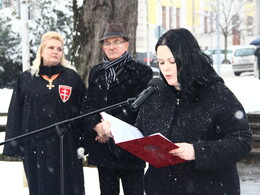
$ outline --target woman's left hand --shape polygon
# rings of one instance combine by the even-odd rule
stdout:
[[[191,161],[189,160],[195,160],[195,153],[193,145],[188,143],[176,143],[176,144],[179,148],[174,149],[168,152],[171,154],[175,156],[177,156],[185,160]]]
[[[111,125],[109,121],[103,121],[99,123],[93,128],[97,133],[97,135],[95,139],[97,141],[100,143],[105,143],[110,139],[108,138],[112,137],[112,134],[110,130]]]

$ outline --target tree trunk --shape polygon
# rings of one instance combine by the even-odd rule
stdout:
[[[227,57],[227,53],[228,41],[228,34],[225,34],[224,37],[224,58],[223,62],[220,62],[226,64],[228,63]]]
[[[74,30],[72,50],[72,62],[75,66],[86,84],[88,85],[87,81],[90,68],[97,64],[101,63],[104,54],[101,49],[101,43],[99,43],[99,39],[103,36],[104,30],[108,23],[118,23],[122,25],[130,39],[130,43],[129,52],[134,55],[135,49],[136,30],[137,24],[137,14],[138,4],[137,0],[84,0],[83,6],[78,8],[77,5],[77,0],[73,0],[74,24]]]

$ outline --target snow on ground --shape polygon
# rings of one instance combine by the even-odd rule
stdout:
[[[247,113],[255,113],[259,112],[260,114],[260,80],[255,77],[253,73],[242,73],[241,76],[234,76],[231,65],[222,65],[220,69],[220,73],[225,82],[225,83],[229,88],[236,96],[240,102],[241,102],[245,109]]]
[[[26,181],[24,174],[23,167],[21,162],[6,162],[0,161],[0,187],[1,195],[29,195],[28,189]],[[259,195],[260,187],[260,176],[259,165],[254,165],[242,164],[238,166],[239,168],[240,177],[241,191],[241,195]],[[100,195],[97,169],[93,167],[84,167],[85,191],[87,195]],[[120,195],[123,195],[122,189],[121,187],[121,191]],[[253,175],[252,177],[252,173],[254,173]]]
[[[244,107],[247,113],[260,113],[260,80],[254,77],[254,74],[250,73],[244,73],[239,77],[235,77],[232,71],[232,67],[229,65],[222,65],[220,71],[220,75],[224,78],[226,85],[230,88],[240,101]],[[6,162],[0,161],[0,189],[1,195],[28,195],[28,188],[26,184],[23,171],[23,167],[21,162]],[[241,183],[241,195],[258,195],[260,191],[260,174],[259,165],[255,165],[239,163],[238,167]],[[84,172],[86,195],[100,195],[97,169],[96,168],[84,167]],[[4,89],[0,91],[0,113],[7,112],[12,92],[12,90]],[[6,123],[6,118],[0,116],[0,125]],[[0,142],[4,141],[4,134],[2,131],[0,134]],[[2,146],[0,146],[0,153],[2,153]],[[121,195],[123,194],[121,191]]]
[[[22,162],[8,162],[0,161],[0,189],[1,195],[29,195],[29,193],[25,176],[23,168]],[[84,167],[84,171],[85,189],[86,195],[99,195],[100,193],[99,189],[98,174],[97,169],[93,167]],[[119,195],[123,195],[122,191]]]
[[[8,111],[8,109],[10,102],[12,94],[12,90],[10,89],[6,89],[6,88],[4,89],[0,89],[0,113],[7,113]],[[7,118],[5,117],[1,117],[0,115],[0,125],[6,124],[6,122]]]

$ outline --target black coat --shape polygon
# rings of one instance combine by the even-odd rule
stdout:
[[[147,84],[152,77],[152,70],[147,66],[136,62],[133,60],[123,66],[123,70],[118,74],[115,81],[110,86],[109,91],[107,88],[107,84],[105,78],[105,72],[101,64],[95,66],[91,69],[89,78],[88,97],[88,105],[92,105],[92,110],[103,108],[112,105],[125,101],[129,98],[136,97],[143,89],[147,87]],[[94,126],[101,121],[101,117],[97,115],[89,118],[89,134],[88,138],[87,149],[89,152],[89,163],[98,166],[119,169],[137,169],[142,168],[146,165],[143,161],[124,150],[114,144],[113,140],[111,138],[106,144],[101,144],[95,141],[96,133],[93,129]],[[129,105],[124,107],[119,108],[109,111],[108,113],[130,124],[134,125],[137,116],[137,112],[131,112]]]
[[[257,65],[259,71],[260,69],[260,47],[258,47],[255,52],[254,54],[257,58]]]
[[[41,68],[41,71],[46,74],[50,72],[61,73],[53,82],[55,87],[50,90],[45,86],[49,83],[41,77],[31,76],[31,73],[27,71],[22,73],[19,77],[18,81],[14,89],[8,113],[8,117],[6,133],[6,139],[27,133],[79,115],[80,114],[81,106],[84,103],[86,95],[86,88],[82,80],[74,70],[68,69],[61,66],[55,67],[47,67]],[[60,194],[60,139],[54,127],[45,131],[13,142],[4,146],[4,154],[11,156],[18,156],[22,157],[29,186],[30,194],[45,195],[55,195]],[[83,133],[82,129],[78,121],[60,126],[66,130],[64,137],[64,171],[65,195],[84,195],[84,182],[82,161],[77,158],[77,150],[80,145],[80,139]],[[63,102],[59,93],[59,85],[63,85],[71,87],[71,94],[68,100]]]
[[[239,194],[240,190],[239,185],[239,180],[236,167],[236,163],[244,157],[250,152],[252,137],[247,117],[245,112],[241,104],[233,94],[223,83],[220,79],[214,79],[206,86],[199,88],[198,99],[192,103],[183,95],[166,84],[162,92],[154,94],[146,103],[141,106],[136,122],[136,126],[146,136],[159,132],[175,143],[187,142],[193,144],[195,151],[195,160],[158,169],[150,165],[145,177],[145,188],[148,195],[154,194],[158,195],[193,194],[214,194],[218,195],[223,194],[232,195]]]

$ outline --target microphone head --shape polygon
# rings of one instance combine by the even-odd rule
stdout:
[[[156,90],[157,91],[162,91],[164,87],[164,83],[162,79],[160,78],[156,78],[158,77],[151,79],[148,83],[148,87],[151,86],[153,86]]]

